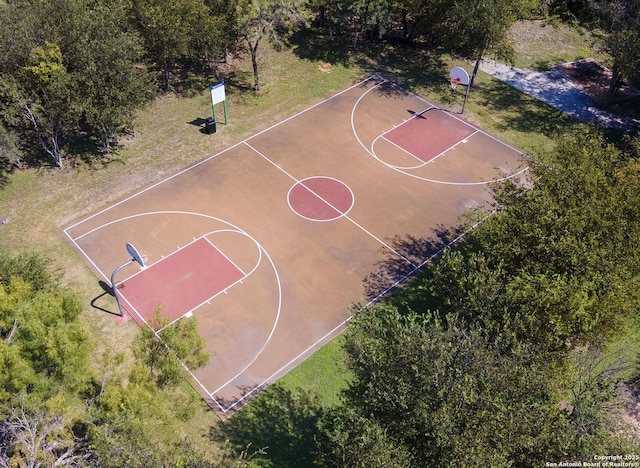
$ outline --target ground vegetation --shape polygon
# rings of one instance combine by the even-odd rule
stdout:
[[[258,81],[240,18],[261,2],[209,0],[196,6],[192,1],[138,3],[121,0],[0,1],[0,159],[7,172],[0,182],[0,381],[0,465],[123,466],[301,466],[391,466],[456,465],[462,455],[474,464],[492,466],[538,466],[544,462],[586,458],[592,453],[638,452],[620,398],[622,390],[633,398],[638,377],[638,225],[638,140],[617,133],[599,133],[479,73],[466,117],[529,152],[531,176],[525,183],[494,186],[493,214],[462,243],[380,305],[362,310],[344,339],[310,361],[257,398],[230,421],[218,423],[181,376],[177,358],[205,362],[198,339],[189,327],[166,339],[194,342],[185,355],[172,355],[153,332],[138,334],[136,326],[120,327],[88,305],[97,294],[95,280],[59,237],[59,228],[72,219],[173,172],[288,115],[376,70],[446,107],[456,102],[445,78],[451,65],[467,65],[482,53],[508,52],[509,24],[526,16],[549,22],[549,35],[566,27],[564,20],[584,25],[598,25],[592,2],[514,3],[505,16],[492,15],[486,31],[464,26],[464,14],[441,1],[351,2],[316,0],[294,7],[304,22],[270,24],[282,50],[260,41]],[[183,125],[210,110],[206,84],[223,79],[227,83],[235,120],[215,142]],[[624,21],[624,36],[604,35],[625,52],[634,36],[633,21]],[[552,62],[576,58],[576,54],[559,55],[558,42],[554,42]],[[633,20],[633,2],[623,13]],[[532,61],[545,64],[551,58],[536,56]],[[619,71],[632,80],[634,68]],[[474,222],[488,213],[469,214]],[[321,390],[311,385],[322,376]],[[476,1],[456,3],[473,8]]]

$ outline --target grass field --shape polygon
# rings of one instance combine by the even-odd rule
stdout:
[[[252,80],[250,62],[243,56],[235,58],[227,75],[206,77],[203,81],[215,82],[225,78],[228,100],[229,126],[220,125],[216,135],[204,134],[188,122],[211,114],[208,90],[193,88],[184,95],[163,95],[136,116],[137,135],[125,141],[110,160],[69,163],[61,170],[43,168],[20,171],[11,175],[8,184],[0,192],[0,215],[10,218],[9,224],[0,227],[0,247],[10,252],[38,252],[53,258],[55,266],[62,272],[63,282],[78,290],[87,305],[84,315],[99,348],[127,349],[136,331],[134,323],[122,326],[89,306],[91,300],[102,293],[96,279],[64,241],[60,233],[62,226],[126,196],[291,115],[377,71],[410,90],[446,108],[458,110],[462,102],[462,91],[452,94],[447,79],[448,70],[456,64],[469,68],[468,63],[427,53],[418,47],[379,44],[356,55],[338,51],[318,38],[314,44],[301,37],[292,49],[279,52],[265,49],[261,59],[263,90],[258,94],[249,90]],[[553,135],[568,132],[579,125],[556,110],[481,74],[467,106],[467,119],[499,137],[531,153],[544,152],[553,146]],[[329,344],[281,380],[282,386],[290,390],[301,388],[316,395],[323,406],[335,405],[350,376],[342,363],[339,340]],[[547,27],[543,39],[533,34],[518,34],[519,66],[541,66],[579,56],[598,54],[591,39],[567,29]],[[202,411],[191,420],[189,430],[205,434],[216,419],[203,406]]]
[[[527,68],[535,70],[548,70],[556,64],[568,62],[579,59],[591,57],[604,64],[610,65],[608,58],[600,46],[602,37],[596,33],[590,32],[580,27],[574,27],[559,23],[550,24],[544,21],[523,21],[516,23],[510,32],[510,38],[514,45],[515,53],[515,66],[521,68]]]

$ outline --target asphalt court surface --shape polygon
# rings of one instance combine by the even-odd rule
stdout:
[[[191,276],[199,278],[225,276],[208,300],[199,289],[192,302],[199,304],[185,315],[179,288],[159,287],[134,264],[119,273],[117,281],[133,299],[124,308],[142,325],[149,320],[135,310],[143,301],[147,310],[155,303],[172,319],[168,306],[186,321],[196,317],[200,334],[206,339],[211,361],[206,367],[192,372],[193,385],[222,419],[230,416],[261,389],[278,379],[345,328],[352,304],[366,304],[400,278],[376,273],[401,263],[403,272],[415,271],[432,253],[419,249],[420,242],[428,243],[443,228],[455,227],[462,211],[489,202],[488,181],[522,174],[521,153],[451,114],[432,119],[440,122],[452,118],[456,127],[473,130],[455,144],[414,155],[406,150],[417,147],[407,139],[416,138],[426,146],[431,139],[442,144],[437,127],[429,128],[429,113],[444,113],[419,97],[374,76],[167,179],[145,189],[64,229],[69,242],[100,279],[108,282],[111,274],[126,259],[125,242],[131,243],[146,254],[148,270],[161,271],[162,263],[188,256],[188,246],[206,241],[215,260],[191,261],[193,272],[186,266],[162,268],[162,281],[170,282]],[[417,131],[427,134],[418,137],[412,132],[392,143],[384,135],[410,121],[427,108],[426,118]],[[366,279],[378,277],[375,287]]]

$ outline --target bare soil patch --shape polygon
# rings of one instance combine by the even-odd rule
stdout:
[[[570,62],[561,64],[556,67],[561,73],[569,79],[592,99],[597,106],[601,107],[635,98],[640,97],[640,90],[628,83],[624,82],[617,88],[613,94],[609,93],[612,80],[612,72],[607,68],[592,58],[586,58]]]
[[[628,426],[628,428],[635,437],[640,438],[640,391],[635,384],[630,385],[621,389],[623,405],[623,409],[622,416],[624,421]]]

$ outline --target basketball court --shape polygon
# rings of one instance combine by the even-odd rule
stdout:
[[[456,228],[458,215],[491,199],[486,184],[499,179],[519,176],[524,171],[521,152],[451,114],[375,75],[241,142],[64,229],[67,240],[101,281],[109,282],[112,272],[127,260],[126,243],[134,245],[146,260],[144,269],[133,262],[119,273],[116,282],[124,312],[142,326],[150,326],[157,309],[170,323],[155,331],[159,337],[179,320],[196,320],[212,360],[206,367],[190,372],[193,385],[222,419],[227,418],[262,389],[274,382],[343,330],[352,311],[374,301],[422,266],[436,252],[402,248],[403,240],[426,245],[444,228]],[[373,287],[366,281],[391,262],[397,266]]]

